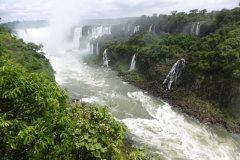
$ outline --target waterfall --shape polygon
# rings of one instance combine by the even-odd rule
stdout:
[[[135,26],[134,29],[134,33],[138,31],[139,31],[140,27],[139,25],[137,26]]]
[[[154,24],[153,32],[155,33],[155,26]]]
[[[166,84],[168,79],[169,79],[168,85],[168,89],[171,89],[171,85],[174,80],[176,85],[176,82],[177,79],[180,75],[179,70],[180,72],[180,65],[182,64],[184,68],[185,64],[185,58],[184,60],[183,58],[179,60],[175,63],[166,77],[163,83],[164,84]]]
[[[199,35],[200,29],[200,23],[197,23],[196,32],[195,31],[196,35]]]
[[[136,61],[135,60],[135,55],[134,53],[132,60],[131,61],[131,65],[129,71],[136,69],[135,68]]]
[[[88,53],[93,54],[93,44],[90,44],[90,52]]]
[[[194,31],[195,23],[192,23],[190,33],[194,33]]]
[[[88,31],[88,38],[90,34],[89,28]]]
[[[152,24],[149,28],[149,32],[152,32]]]
[[[125,26],[123,26],[123,31],[125,31]]]
[[[43,47],[42,49],[42,53],[43,51],[45,55],[44,56],[48,59],[50,59],[49,55],[45,49]]]
[[[128,32],[130,32],[130,25],[128,25]]]
[[[97,41],[96,50],[96,55],[99,55],[98,43]]]
[[[190,33],[196,33],[194,34],[199,35],[200,31],[200,25],[202,24],[198,23],[192,23],[190,31]]]
[[[103,65],[108,67],[108,60],[109,62],[107,55],[107,51],[106,53],[107,49],[105,49],[103,55]]]
[[[74,47],[79,48],[80,44],[80,40],[79,40],[82,36],[82,27],[77,27],[76,29],[75,27],[74,34],[73,41],[72,41],[74,45]]]
[[[103,27],[103,34],[105,34],[110,35],[111,33],[111,26],[107,27]]]
[[[92,30],[92,36],[90,37],[95,37],[96,38],[100,36],[100,37],[104,34],[110,35],[111,33],[111,26],[99,26],[97,27],[93,27]]]

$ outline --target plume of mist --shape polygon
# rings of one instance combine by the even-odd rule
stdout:
[[[53,0],[54,7],[53,8],[49,13],[48,20],[48,26],[43,28],[28,28],[26,31],[26,35],[22,34],[22,38],[27,42],[33,42],[37,44],[43,44],[45,50],[50,56],[52,55],[56,56],[60,55],[63,50],[77,49],[78,47],[74,46],[71,43],[71,31],[73,31],[73,27],[79,26],[80,24],[83,12],[81,10],[81,3],[73,3],[77,0],[59,1]]]

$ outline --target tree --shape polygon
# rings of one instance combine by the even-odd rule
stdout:
[[[198,11],[198,9],[192,9],[194,10],[190,10],[190,14],[196,15]]]
[[[207,9],[202,9],[204,10],[199,11],[202,15],[203,13],[203,15],[207,13]]]
[[[173,15],[176,15],[177,11],[171,11],[172,16]]]

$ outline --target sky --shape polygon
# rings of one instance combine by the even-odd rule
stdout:
[[[172,11],[184,12],[189,13],[190,10],[194,9],[198,9],[200,10],[205,9],[209,12],[213,10],[220,10],[224,8],[231,9],[238,7],[240,0],[97,0],[33,0],[1,0],[0,5],[0,15],[2,23],[7,22],[29,20],[49,20],[68,21],[75,21],[79,19],[93,19],[110,18],[133,17],[144,15],[151,16],[155,13],[160,14],[168,14]]]

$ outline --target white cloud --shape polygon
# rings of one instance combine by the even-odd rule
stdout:
[[[107,18],[128,17],[146,15],[152,15],[153,13],[164,14],[170,14],[170,11],[175,10],[179,11],[179,12],[183,11],[188,13],[191,9],[205,9],[205,7],[208,11],[215,10],[220,10],[224,8],[228,8],[231,9],[238,6],[239,0],[217,0],[175,0],[101,0],[103,1],[87,0],[46,0],[1,0],[0,9],[0,17],[2,17],[2,22],[21,20],[40,20],[44,19],[48,20],[54,18],[58,18],[64,20],[72,21],[77,20],[81,18]]]

